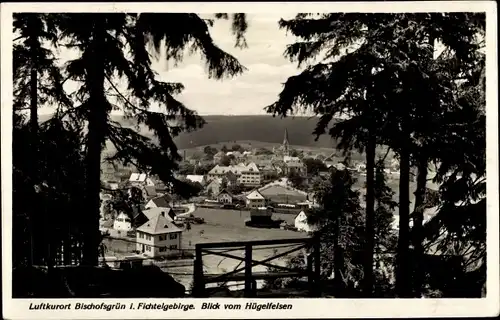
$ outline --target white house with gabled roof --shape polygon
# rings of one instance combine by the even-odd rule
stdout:
[[[182,234],[182,230],[175,226],[170,219],[166,217],[165,213],[159,212],[153,216],[145,223],[136,229],[136,250],[145,255],[153,258],[162,256],[166,256],[169,254],[177,252],[181,249]]]
[[[294,223],[295,229],[296,227],[298,231],[307,232],[313,232],[317,230],[317,226],[313,224],[308,221],[309,213],[306,211],[301,211],[295,218]]]
[[[266,205],[266,200],[264,196],[257,190],[253,190],[248,194],[246,196],[246,206],[249,208],[258,208],[265,207]]]

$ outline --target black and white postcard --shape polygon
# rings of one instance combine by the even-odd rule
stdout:
[[[3,3],[1,9],[1,165],[3,318],[10,319],[190,319],[439,317],[494,316],[500,312],[499,275],[497,32],[496,2],[482,1],[251,3],[223,2]]]

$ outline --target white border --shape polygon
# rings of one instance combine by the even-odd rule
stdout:
[[[497,32],[496,1],[426,1],[424,2],[407,2],[271,3],[124,3],[1,3],[1,10],[1,109],[2,129],[1,140],[2,240],[3,282],[3,316],[7,319],[59,319],[68,318],[90,319],[105,318],[114,319],[137,318],[191,318],[196,319],[219,318],[223,319],[236,318],[308,318],[411,317],[477,317],[498,315],[500,308],[499,283],[499,269],[498,158],[498,150],[497,51]],[[135,303],[140,301],[193,303],[198,310],[190,312],[176,311],[152,311],[126,310],[109,312],[103,311],[40,311],[28,311],[29,303],[43,300],[12,300],[11,295],[11,214],[12,156],[11,152],[12,138],[12,46],[12,12],[28,12],[108,12],[113,11],[150,12],[197,12],[201,13],[230,12],[261,13],[293,11],[294,12],[321,12],[325,11],[360,12],[454,12],[464,11],[487,12],[486,40],[487,44],[486,72],[487,86],[487,202],[487,246],[488,250],[487,269],[487,297],[483,299],[387,299],[383,300],[345,299],[276,299],[272,302],[293,303],[293,309],[285,311],[251,311],[199,310],[202,300],[198,299],[180,299],[176,301],[161,299],[115,299],[108,302]],[[44,302],[102,302],[106,299],[44,300]],[[236,299],[210,299],[209,302],[236,303],[245,303],[250,300]],[[253,300],[260,303],[267,300]]]

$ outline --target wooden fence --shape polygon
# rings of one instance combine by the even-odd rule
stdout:
[[[320,296],[319,288],[320,270],[320,244],[318,238],[301,238],[296,239],[258,240],[252,241],[230,242],[206,243],[196,244],[195,254],[193,288],[193,297],[206,297],[209,295],[207,291],[206,285],[216,283],[226,283],[229,281],[244,281],[244,293],[245,297],[255,297],[257,293],[257,285],[256,280],[271,280],[280,278],[301,277],[308,277],[310,297]],[[233,270],[229,272],[218,274],[205,274],[203,268],[203,255],[214,255],[237,260],[245,264],[241,267],[237,267]],[[303,249],[307,250],[307,264],[305,270],[292,268],[270,263],[272,261]],[[275,253],[270,257],[263,260],[254,260],[253,253],[256,247],[267,247],[271,249],[289,244],[293,248],[281,253]],[[253,270],[253,267],[261,265],[278,271],[279,272],[257,272]],[[244,250],[244,257],[237,256],[227,252]]]

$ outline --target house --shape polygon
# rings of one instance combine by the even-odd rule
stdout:
[[[153,208],[171,208],[173,205],[173,201],[172,197],[167,194],[166,194],[159,197],[154,198],[147,202],[145,206],[146,209]]]
[[[256,164],[255,163],[251,163],[246,166],[244,166],[239,170],[240,174],[238,178],[238,182],[246,186],[259,186],[261,183],[262,178],[261,173]]]
[[[144,199],[149,199],[153,198],[157,196],[157,189],[153,186],[146,185],[141,187],[142,194]]]
[[[295,161],[285,162],[284,166],[283,167],[283,172],[286,176],[287,175],[292,172],[295,172],[305,176],[306,172],[306,168],[300,160],[299,161]]]
[[[223,179],[226,178],[227,184],[229,186],[234,185],[238,183],[238,176],[232,172],[227,172],[224,177]]]
[[[222,159],[223,159],[226,154],[222,151],[220,151],[216,153],[213,158],[213,162],[216,163],[220,163]]]
[[[201,175],[187,175],[186,178],[188,181],[200,183],[203,187],[206,183],[205,176]]]
[[[295,218],[294,223],[295,229],[296,227],[298,231],[309,232],[313,232],[317,229],[316,226],[308,222],[308,218],[309,214],[307,211],[301,211]]]
[[[132,173],[129,178],[129,183],[134,186],[138,186],[142,185],[146,183],[147,175],[144,173]]]
[[[148,218],[141,210],[133,208],[132,212],[128,213],[122,211],[118,214],[114,220],[113,225],[113,229],[119,231],[123,231],[127,232],[132,230],[146,222]]]
[[[139,187],[144,185],[151,186],[155,187],[155,183],[151,178],[150,179],[146,173],[131,173],[131,174],[128,181],[133,186]]]
[[[336,159],[338,159],[335,152],[333,152],[333,153],[324,159],[323,162],[328,168],[335,165],[337,163]]]
[[[148,208],[150,209],[142,210],[143,214],[147,217],[147,221],[151,220],[154,217],[159,214],[163,214],[165,217],[171,221],[175,221],[176,215],[173,209],[169,208]]]
[[[223,190],[216,196],[217,200],[219,203],[228,204],[232,204],[233,202],[234,196],[229,192],[225,190]]]
[[[256,164],[252,163],[245,165],[244,163],[240,163],[240,164],[228,166],[223,166],[217,165],[209,171],[208,176],[208,180],[211,181],[215,179],[233,175],[237,177],[237,182],[242,184],[246,186],[256,186],[260,185],[261,181],[261,174]]]
[[[222,178],[216,178],[209,182],[207,186],[205,187],[205,191],[207,194],[216,195],[220,193],[222,186]]]
[[[164,257],[172,253],[178,252],[181,248],[181,244],[182,230],[175,226],[170,219],[166,217],[165,213],[159,212],[151,217],[148,221],[136,229],[136,250],[137,250],[146,256],[154,258],[159,257]]]
[[[249,208],[258,208],[265,207],[266,203],[266,200],[264,196],[257,190],[253,190],[253,191],[246,195],[246,206]]]

